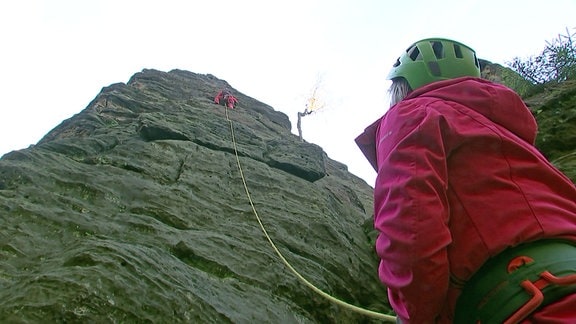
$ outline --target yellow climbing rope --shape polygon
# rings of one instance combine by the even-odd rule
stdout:
[[[396,323],[396,317],[394,316],[381,313],[369,310],[347,303],[328,294],[318,288],[306,279],[289,263],[276,246],[267,232],[255,207],[250,195],[243,171],[241,166],[236,143],[233,124],[228,114],[229,109],[225,108],[226,113],[225,114],[230,127],[231,136],[237,164],[247,197],[253,212],[258,222],[260,227],[268,241],[278,256],[283,262],[297,278],[316,293],[334,303],[343,307],[364,315],[374,318],[381,319],[387,322]]]

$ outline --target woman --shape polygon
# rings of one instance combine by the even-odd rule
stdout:
[[[370,126],[355,141],[378,173],[374,190],[375,227],[379,232],[375,247],[380,258],[379,277],[388,289],[389,300],[402,323],[505,322],[576,321],[576,237],[576,189],[573,183],[549,163],[533,145],[537,130],[536,122],[520,97],[510,89],[480,78],[480,69],[474,50],[464,44],[448,39],[435,38],[417,41],[404,52],[393,66],[387,78],[393,81],[390,89],[391,107],[383,117]],[[552,269],[566,278],[561,285],[544,281],[536,284],[545,296],[544,301],[532,300],[532,295],[541,296],[527,287],[541,275],[528,273],[533,262],[544,270]],[[539,256],[542,249],[555,260],[567,260],[568,264],[560,265]],[[523,284],[509,281],[510,277],[518,277]],[[514,296],[511,301],[502,296]]]

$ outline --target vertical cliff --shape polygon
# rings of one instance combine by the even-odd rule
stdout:
[[[329,158],[319,146],[303,142],[291,133],[289,118],[269,106],[239,92],[224,81],[212,76],[177,70],[166,72],[145,70],[134,75],[127,84],[120,83],[105,87],[85,109],[53,129],[36,146],[6,154],[0,161],[0,316],[1,322],[194,323],[331,323],[368,322],[373,320],[329,302],[301,283],[274,252],[260,228],[245,190],[241,175],[245,177],[249,194],[266,230],[291,265],[322,290],[346,302],[380,312],[389,312],[385,293],[376,276],[377,261],[371,244],[372,188],[362,180],[348,172],[346,166]],[[211,102],[215,93],[226,86],[240,100],[236,109],[228,110]]]

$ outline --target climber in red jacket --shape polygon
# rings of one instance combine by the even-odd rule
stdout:
[[[533,146],[537,130],[535,119],[520,97],[509,88],[480,78],[479,64],[474,50],[461,43],[445,39],[424,39],[413,44],[398,59],[389,73],[391,108],[355,140],[377,173],[374,192],[374,225],[379,233],[375,247],[380,258],[379,277],[388,289],[389,300],[401,323],[576,323],[576,189],[573,183],[559,171]]]
[[[225,89],[218,91],[218,93],[214,99],[214,103],[219,104],[221,100],[222,101],[224,105],[230,109],[233,109],[238,102],[238,99],[234,96],[233,96],[229,90]]]

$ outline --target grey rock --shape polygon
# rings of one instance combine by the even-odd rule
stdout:
[[[239,92],[217,77],[178,70],[167,72],[146,70],[134,75],[127,84],[119,83],[105,87],[83,111],[62,122],[33,147],[5,154],[0,161],[0,323],[369,323],[375,320],[335,304],[315,293],[295,277],[272,249],[257,220],[248,197],[250,197],[264,227],[284,257],[302,276],[325,292],[348,303],[378,312],[390,313],[385,290],[377,278],[377,258],[373,251],[372,208],[372,187],[346,170],[346,166],[329,158],[320,146],[301,141],[291,133],[289,117],[269,106]],[[228,110],[211,102],[214,95],[222,87],[230,88],[240,101],[236,109]]]

